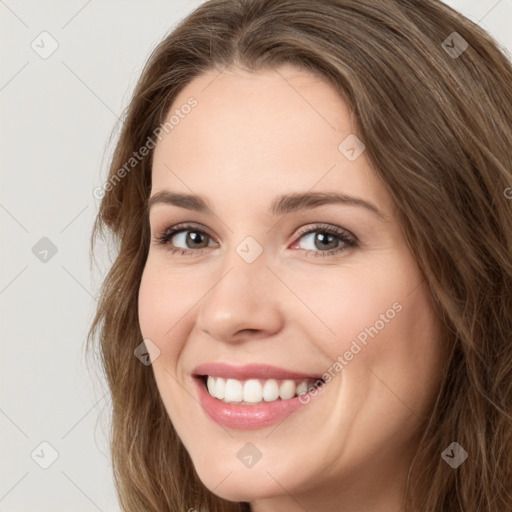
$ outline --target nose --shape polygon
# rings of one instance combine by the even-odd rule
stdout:
[[[262,255],[253,263],[248,263],[243,260],[235,253],[232,257],[223,262],[222,269],[208,285],[210,290],[199,304],[196,320],[196,325],[202,332],[219,341],[227,343],[237,343],[246,339],[268,338],[276,333],[283,327],[283,294],[286,290],[283,284],[267,266],[266,261]]]

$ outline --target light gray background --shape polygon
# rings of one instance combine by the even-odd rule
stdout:
[[[100,372],[88,369],[83,349],[101,279],[109,264],[106,252],[100,257],[100,270],[91,274],[88,250],[91,226],[99,204],[91,192],[105,181],[112,144],[108,146],[109,136],[128,99],[150,51],[181,18],[200,4],[202,0],[88,0],[56,1],[0,0],[0,93],[1,169],[0,200],[1,248],[0,302],[1,320],[0,389],[0,512],[119,511],[112,478],[106,434],[109,422],[109,394]],[[447,3],[478,23],[512,53],[512,0],[451,0]],[[43,262],[31,251],[34,245],[45,236],[57,247],[57,253]],[[51,42],[39,35],[45,30],[59,43],[56,51],[44,60],[31,48],[32,41],[48,51]],[[46,470],[39,465],[52,462],[52,449],[41,442],[49,443],[59,456]]]

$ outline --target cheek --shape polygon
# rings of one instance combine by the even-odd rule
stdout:
[[[296,292],[299,297],[304,297],[310,311],[304,316],[309,326],[309,330],[318,333],[315,338],[323,351],[333,360],[347,351],[358,352],[357,344],[362,349],[370,346],[372,340],[393,336],[399,331],[400,317],[404,316],[405,304],[412,294],[408,295],[413,287],[422,280],[418,269],[408,268],[405,262],[398,262],[395,254],[392,262],[385,260],[372,264],[344,266],[339,273],[331,271],[319,273],[315,276],[314,282],[308,281],[297,282]]]
[[[411,254],[404,250],[382,255],[373,264],[357,265],[346,265],[338,275],[331,271],[316,276],[313,286],[304,281],[302,287],[295,288],[298,296],[307,297],[307,304],[312,313],[305,315],[309,331],[319,333],[313,338],[319,350],[328,356],[332,363],[325,371],[334,377],[343,373],[345,378],[334,380],[340,385],[344,382],[345,392],[351,390],[356,394],[382,392],[383,387],[388,386],[410,400],[417,400],[426,404],[440,377],[441,361],[439,341],[440,333],[438,320],[434,314],[427,288],[422,284],[423,276]]]
[[[146,264],[141,280],[138,296],[138,308],[139,322],[142,334],[144,338],[155,339],[159,338],[158,334],[164,322],[161,312],[163,301],[158,300],[162,292],[161,285],[158,280],[156,274],[152,272],[150,267]]]
[[[187,398],[182,386],[177,382],[184,377],[178,372],[178,363],[184,347],[184,342],[187,338],[186,330],[188,329],[186,312],[192,307],[179,298],[183,295],[178,283],[170,284],[169,279],[165,279],[165,270],[153,264],[149,258],[141,279],[138,297],[138,310],[140,327],[144,339],[150,339],[160,350],[159,356],[153,361],[152,366],[157,386],[171,420],[180,424],[180,418],[187,418],[186,409]]]
[[[139,321],[142,334],[145,339],[149,338],[158,346],[165,359],[176,354],[180,350],[179,343],[180,338],[177,334],[186,324],[186,311],[191,307],[184,304],[183,291],[180,284],[169,282],[169,279],[165,279],[165,273],[148,260],[141,279],[138,297],[138,309]]]

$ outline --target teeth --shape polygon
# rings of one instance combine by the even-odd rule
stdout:
[[[261,402],[262,398],[263,388],[259,381],[255,379],[252,379],[245,382],[243,386],[243,401],[253,403]]]
[[[281,383],[279,390],[279,394],[280,398],[284,400],[292,398],[295,396],[296,388],[295,382],[292,380],[286,380]]]
[[[279,396],[279,386],[276,380],[271,379],[266,381],[263,387],[263,399],[266,401],[272,401],[276,400]]]
[[[208,376],[207,381],[207,388],[210,394],[210,395],[215,396],[216,384],[216,382],[214,378],[210,376]]]
[[[224,399],[225,395],[225,389],[226,383],[225,379],[221,378],[216,378],[218,379],[214,379],[215,387],[214,394],[212,395],[216,398],[220,399]],[[209,379],[211,378],[210,376]]]
[[[224,397],[224,401],[229,402],[241,402],[243,397],[243,389],[242,384],[240,381],[233,379],[227,379],[225,387]]]
[[[269,380],[251,379],[244,381],[240,381],[236,379],[226,379],[219,377],[208,376],[207,381],[207,388],[210,395],[227,403],[233,403],[255,404],[265,402],[271,402],[279,399],[284,400],[290,399],[307,392],[309,386],[315,382],[314,378],[300,381],[268,379]]]
[[[307,392],[308,387],[306,381],[302,381],[297,387],[297,391],[296,389],[297,395],[300,395]]]

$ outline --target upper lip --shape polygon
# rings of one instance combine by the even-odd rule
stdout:
[[[197,366],[192,373],[196,376],[202,376],[206,375],[215,377],[230,378],[240,380],[253,379],[251,378],[270,379],[322,379],[320,375],[308,374],[289,370],[267,365],[253,364],[238,366],[231,365],[227,363],[207,363]]]

